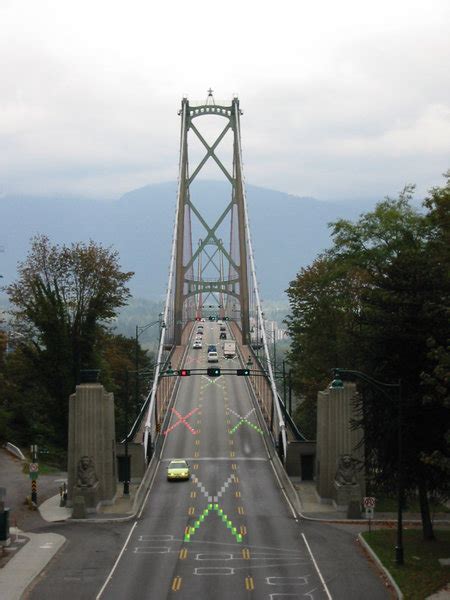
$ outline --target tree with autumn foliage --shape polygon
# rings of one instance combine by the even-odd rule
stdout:
[[[11,313],[22,360],[21,364],[26,371],[31,386],[39,384],[44,393],[38,410],[47,414],[52,427],[52,438],[55,443],[64,446],[67,436],[68,399],[79,381],[80,371],[99,367],[101,362],[101,349],[98,343],[101,333],[106,330],[111,319],[115,317],[119,308],[125,305],[130,295],[127,283],[132,276],[132,272],[121,272],[117,252],[110,248],[105,248],[91,241],[87,244],[75,243],[68,246],[51,244],[47,237],[40,235],[32,239],[30,251],[25,261],[19,264],[17,281],[6,288],[12,308]]]

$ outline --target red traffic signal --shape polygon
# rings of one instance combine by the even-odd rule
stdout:
[[[188,369],[182,369],[179,371],[179,375],[183,377],[185,376],[189,376],[191,375],[191,371]]]

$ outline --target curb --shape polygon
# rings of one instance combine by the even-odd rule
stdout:
[[[9,600],[20,600],[26,590],[37,578],[66,542],[66,538],[62,535],[50,533],[46,534],[36,534],[25,532],[24,535],[29,538],[29,542],[22,548],[18,552],[0,571],[0,588],[5,596]]]
[[[369,554],[386,577],[395,591],[399,600],[403,600],[404,597],[400,589],[390,573],[382,563],[378,556],[372,549],[368,543],[363,538],[361,532],[358,536],[358,540]]]

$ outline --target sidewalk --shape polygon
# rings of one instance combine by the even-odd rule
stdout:
[[[4,550],[12,555],[0,570],[0,598],[7,600],[20,600],[25,591],[53,558],[65,543],[66,539],[63,535],[50,533],[38,534],[23,531],[11,526],[10,531],[11,544]],[[102,507],[100,512],[89,516],[85,519],[79,519],[73,522],[81,523],[105,522],[132,517],[133,501],[138,485],[130,484],[130,495],[127,497],[123,495],[123,483],[117,486],[116,502],[112,505]],[[41,516],[47,523],[55,523],[65,521],[71,518],[72,508],[60,507],[60,498],[59,493],[44,502],[37,508]]]
[[[330,504],[321,502],[316,492],[314,481],[302,481],[296,477],[291,477],[290,479],[299,497],[302,509],[302,515],[307,518],[329,521],[341,521],[344,523],[348,521],[346,512],[337,510]],[[397,521],[397,512],[392,512],[380,513],[375,511],[373,521]],[[404,522],[421,522],[421,517],[420,513],[413,513],[405,511],[403,515]],[[435,523],[443,523],[450,526],[450,513],[437,513],[433,519]],[[367,522],[363,516],[360,523]]]

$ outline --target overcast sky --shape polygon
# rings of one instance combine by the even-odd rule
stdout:
[[[407,183],[416,183],[420,194],[443,182],[442,175],[450,166],[450,0],[351,0],[210,1],[72,0],[0,0],[0,194],[25,193],[113,198],[145,184],[176,179],[180,123],[177,114],[183,94],[193,103],[204,100],[211,85],[217,101],[229,100],[237,93],[243,110],[242,129],[246,181],[253,184],[325,200],[372,198],[393,195]]]

